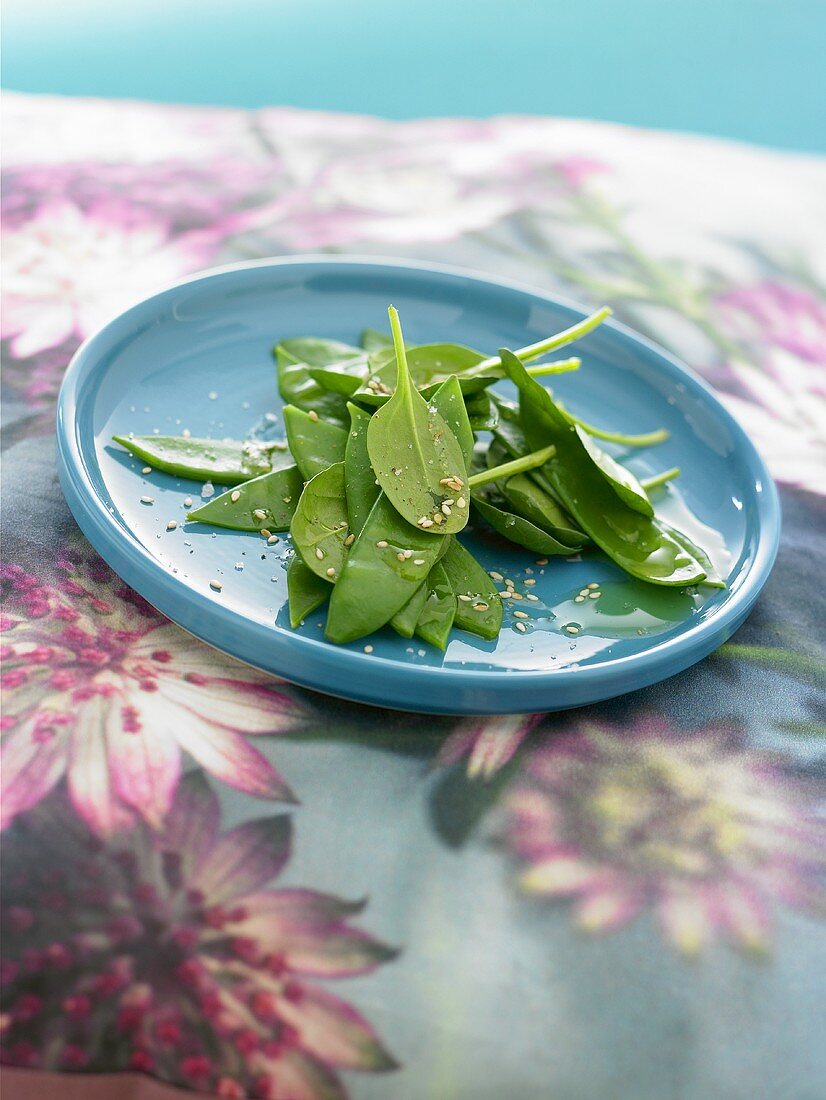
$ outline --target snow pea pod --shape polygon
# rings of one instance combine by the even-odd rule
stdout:
[[[210,480],[217,483],[235,485],[264,473],[290,465],[292,461],[283,442],[239,441],[156,435],[142,437],[114,435],[113,440],[156,469],[172,475],[197,480]]]
[[[441,561],[457,599],[454,625],[490,641],[498,637],[502,622],[503,610],[501,598],[491,578],[465,547],[455,539],[451,539],[448,548]]]
[[[592,460],[573,426],[556,406],[549,392],[528,375],[523,365],[511,352],[504,349],[500,353],[506,370],[520,392],[520,414],[528,445],[537,446],[549,442],[554,443],[558,451],[543,468],[547,477],[574,519],[608,555],[628,573],[655,584],[684,586],[700,582],[706,575],[702,565],[656,518],[650,518],[630,508],[621,500]]]
[[[448,575],[441,563],[436,563],[431,570],[426,583],[427,594],[414,632],[426,642],[442,650],[446,647],[456,614],[457,598],[453,591]]]
[[[472,498],[473,506],[482,518],[498,533],[512,542],[525,548],[533,553],[548,556],[570,556],[578,552],[579,546],[570,546],[560,542],[549,533],[522,516],[508,510],[506,501],[494,493],[487,493],[483,490],[474,490]]]
[[[289,466],[257,477],[243,483],[233,490],[225,492],[188,513],[187,520],[243,531],[258,531],[265,529],[272,531],[288,530],[303,488],[303,478],[296,466]]]
[[[343,360],[364,356],[364,350],[333,340],[309,337],[282,340],[273,350],[277,365],[279,391],[284,401],[307,411],[314,409],[320,416],[346,424],[345,402],[340,395],[327,392],[309,374],[310,368],[326,368]]]
[[[351,532],[356,535],[360,533],[379,494],[380,490],[376,483],[367,448],[367,430],[370,420],[370,415],[354,404],[348,403],[348,410],[351,421],[345,449],[345,476],[347,507]]]
[[[466,464],[461,446],[442,415],[417,392],[411,382],[397,312],[390,306],[390,318],[394,336],[398,367],[398,384],[391,399],[373,414],[367,429],[367,443],[371,464],[382,489],[398,512],[411,525],[429,529],[433,534],[444,535],[458,532],[466,525],[469,511],[466,497],[457,495],[450,485],[461,489],[467,477]],[[446,505],[445,500],[454,500],[456,504]]]
[[[305,486],[290,524],[290,535],[305,564],[318,576],[332,584],[339,575],[347,556],[348,548],[345,543],[349,533],[349,526],[345,490],[345,470],[343,462],[338,462],[319,472]]]
[[[451,540],[436,538],[406,522],[393,507],[386,495],[382,492],[373,507],[362,531],[351,548],[331,597],[326,634],[331,641],[338,643],[348,642],[372,633],[390,621],[418,589]]]
[[[306,480],[310,480],[315,475],[335,463],[344,461],[347,438],[346,430],[292,406],[287,405],[282,412],[289,448],[295,462]]]
[[[391,627],[404,638],[412,638],[414,634],[423,608],[427,600],[429,591],[426,579],[414,593],[407,602],[390,620]]]
[[[295,630],[309,615],[326,601],[330,593],[330,587],[326,580],[319,577],[306,565],[300,554],[296,552],[287,569],[287,581],[290,621],[290,625]]]

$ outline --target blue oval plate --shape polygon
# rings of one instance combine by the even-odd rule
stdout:
[[[398,306],[410,342],[456,341],[493,354],[499,346],[521,347],[573,323],[583,311],[538,292],[436,266],[313,257],[241,265],[196,276],[129,309],[83,345],[68,368],[58,406],[59,470],[65,496],[85,535],[111,566],[161,612],[204,641],[242,660],[312,689],[367,703],[433,713],[476,714],[552,710],[578,706],[641,688],[687,668],[725,641],[746,617],[769,574],[778,546],[780,519],[776,489],[750,441],[705,385],[665,353],[618,324],[608,323],[576,345],[584,362],[581,371],[554,379],[557,393],[577,415],[602,426],[635,433],[664,425],[672,434],[665,445],[628,455],[630,468],[643,477],[676,464],[684,470],[677,487],[660,490],[656,510],[691,533],[709,552],[728,583],[726,590],[674,591],[632,581],[599,553],[544,564],[493,535],[476,533],[465,540],[484,565],[538,598],[511,604],[529,615],[526,621],[508,609],[500,637],[490,644],[455,630],[445,653],[386,629],[369,640],[374,652],[364,653],[364,641],[339,648],[323,640],[323,613],[314,614],[297,631],[289,628],[286,579],[289,538],[270,546],[258,536],[184,524],[186,496],[198,500],[201,485],[153,472],[109,441],[114,433],[244,437],[261,424],[281,424],[272,346],[280,338],[311,334],[356,343],[362,327],[385,328],[388,302]],[[599,583],[601,598],[576,601],[581,589]],[[220,594],[209,589],[212,577],[224,583]]]

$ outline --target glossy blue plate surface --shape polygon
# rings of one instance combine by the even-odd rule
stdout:
[[[286,576],[289,538],[269,547],[259,536],[184,524],[186,496],[198,500],[202,485],[140,470],[143,464],[109,442],[113,433],[243,437],[264,423],[279,431],[281,406],[270,348],[278,338],[314,334],[356,343],[362,327],[386,327],[386,304],[398,306],[409,342],[456,341],[492,354],[501,346],[520,347],[573,323],[583,312],[540,293],[433,266],[313,257],[249,264],[205,274],[162,292],[120,315],[80,348],[67,371],[58,408],[59,470],[66,498],[85,535],[109,564],[153,605],[187,630],[227,653],[307,687],[359,701],[417,711],[478,714],[552,710],[582,705],[649,685],[689,667],[727,639],[748,614],[773,565],[779,537],[779,506],[774,485],[750,441],[705,385],[663,352],[618,324],[608,323],[576,345],[583,369],[555,379],[555,390],[574,413],[601,426],[634,433],[665,425],[672,434],[666,445],[630,454],[629,465],[641,477],[677,464],[684,471],[676,489],[663,490],[656,509],[710,550],[729,587],[691,595],[633,582],[599,552],[539,566],[532,555],[491,535],[475,534],[464,540],[489,570],[496,570],[539,599],[512,605],[529,613],[526,633],[520,633],[510,609],[498,641],[487,643],[456,630],[445,653],[385,630],[369,639],[375,651],[365,655],[363,641],[339,648],[323,640],[323,612],[315,614],[296,632],[288,627]],[[600,600],[574,601],[590,581],[601,584]],[[220,594],[209,589],[212,577],[224,583]]]

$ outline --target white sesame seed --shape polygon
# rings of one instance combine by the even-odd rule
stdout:
[[[578,634],[580,629],[579,627],[571,624],[567,624],[564,629],[570,634]]]
[[[501,590],[497,593],[503,598],[510,598],[512,594],[512,590],[506,589],[508,590]]]
[[[388,544],[386,540],[381,540],[376,543],[376,548],[382,549],[387,548]]]
[[[411,549],[407,549],[403,551],[403,555],[405,559],[408,559],[412,557],[412,555],[413,551]]]
[[[192,506],[193,502],[192,498],[188,496],[184,499],[183,504],[184,508],[189,508]]]
[[[405,553],[400,551],[396,554],[397,558],[400,562],[404,562],[406,559]]]
[[[148,474],[152,472],[152,468],[149,466],[144,466],[141,472],[144,474]]]
[[[535,579],[526,579],[524,582],[525,585],[529,587],[535,585],[536,583]]]
[[[434,521],[426,517],[419,520],[419,526],[425,529],[434,526]]]
[[[487,611],[489,608],[489,604],[482,602],[478,602],[473,605],[473,610],[479,612]]]
[[[458,600],[465,602],[471,602],[473,598],[469,595],[465,594],[458,594]]]
[[[523,600],[523,594],[515,591],[511,590],[509,594],[512,599],[519,600]]]
[[[528,619],[529,617],[527,613],[518,610],[513,612],[514,616],[519,619]]]
[[[466,501],[464,497],[459,497],[456,501],[456,506],[460,509],[464,509],[466,506]]]
[[[443,507],[445,505],[451,506],[455,503],[454,499],[450,498],[445,498],[442,503],[443,503]]]
[[[425,563],[424,559],[414,559],[413,564],[417,566],[422,566],[420,565],[426,564]]]
[[[289,504],[291,502],[292,498],[291,496],[287,497],[283,497],[282,499],[285,504]]]
[[[177,529],[177,521],[173,519],[167,522],[166,529],[169,531]]]
[[[514,625],[515,629],[522,633],[526,633],[527,628],[524,622],[517,621]]]
[[[370,654],[374,652],[374,648],[373,646],[368,644],[364,646],[364,651],[366,654]]]
[[[326,571],[326,575],[329,577],[334,577],[335,575],[335,571],[334,567],[328,567]]]
[[[269,545],[273,545],[279,542],[279,536],[273,534],[267,535],[267,540]]]
[[[140,498],[140,502],[147,505],[151,505],[154,504],[154,498],[147,496],[143,496]]]
[[[344,545],[349,548],[354,542],[356,537],[354,533],[350,533],[344,540]]]
[[[211,579],[209,583],[210,587],[215,591],[218,592],[222,591],[223,586],[221,581],[215,579]]]
[[[536,560],[536,564],[539,566],[544,566],[548,564],[548,559],[546,558],[541,558]]]
[[[504,579],[502,574],[496,571],[490,571],[489,576],[495,581],[500,582]]]
[[[239,490],[234,490],[231,494],[231,500],[233,503],[236,502],[240,499],[241,494]]]
[[[266,519],[266,509],[257,508],[253,510],[253,515],[255,519],[261,520]]]
[[[271,531],[266,528],[262,528],[260,531],[261,536],[267,539],[271,538]]]
[[[451,516],[451,507],[446,503],[441,504],[441,512],[446,516]]]
[[[444,518],[441,512],[433,512],[433,521],[436,525],[440,525],[444,523]]]
[[[319,420],[318,413],[314,410],[310,410],[308,414],[310,421],[316,422]]]
[[[575,597],[574,602],[579,603],[580,603],[584,602],[586,597],[581,594],[580,594]]]
[[[322,560],[324,557],[324,553],[320,548],[316,548],[316,549],[315,553],[318,560]]]
[[[539,597],[532,593],[526,593],[525,598],[530,601],[539,602]]]
[[[598,589],[600,585],[596,582],[590,582],[587,586],[588,589],[593,590]]]

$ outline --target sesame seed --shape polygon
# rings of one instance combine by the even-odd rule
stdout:
[[[599,591],[592,591],[589,595],[590,600],[596,600],[600,598],[601,594]]]
[[[571,624],[567,624],[564,629],[570,634],[578,634],[580,629],[579,627]]]
[[[519,600],[523,600],[523,594],[515,591],[511,590],[509,594],[512,599]]]
[[[594,590],[599,588],[599,584],[596,582],[590,582],[587,586],[588,589]]]
[[[497,593],[503,598],[510,598],[512,594],[512,590],[501,590]]]
[[[397,558],[400,562],[404,562],[406,560],[406,556],[405,553],[400,551],[396,554]]]
[[[356,537],[354,533],[350,533],[344,540],[344,545],[349,548],[354,542]]]
[[[334,577],[335,575],[335,571],[334,567],[328,567],[326,571],[326,575],[329,577]]]
[[[140,499],[141,504],[150,505],[154,504],[154,498],[147,496],[142,496]]]
[[[213,579],[209,581],[210,588],[217,592],[222,591],[223,586],[221,581]]]
[[[583,597],[587,597],[589,593],[589,589],[587,587],[580,590],[579,595]]]
[[[173,530],[177,528],[177,521],[173,519],[167,522],[166,529],[169,531]]]
[[[262,520],[266,519],[266,510],[259,508],[253,510],[253,517],[258,520]]]
[[[525,585],[529,587],[535,585],[536,583],[535,579],[526,579],[524,582]]]
[[[289,504],[291,501],[292,497],[283,497],[282,499],[285,504]]]
[[[407,549],[403,551],[403,552],[405,559],[408,559],[412,557],[413,552],[411,549]]]
[[[434,526],[434,521],[426,517],[425,517],[419,520],[419,526],[425,529]]]
[[[376,548],[382,549],[387,548],[388,544],[386,540],[381,540],[376,543]]]
[[[319,419],[317,412],[314,410],[310,410],[308,414],[310,420],[316,423]]]
[[[515,587],[515,583],[512,579],[506,578],[505,581],[506,586],[511,587],[511,588]]]
[[[528,619],[529,617],[527,613],[518,610],[513,612],[514,616],[519,619]]]
[[[184,428],[182,431],[182,437],[187,439],[191,437],[191,432],[188,428]]]
[[[152,468],[149,466],[145,466],[141,469],[143,474],[148,474],[152,472]]]
[[[446,516],[451,516],[451,507],[446,503],[441,504],[441,512]]]
[[[261,536],[267,539],[271,538],[271,531],[266,528],[262,528],[260,531]]]
[[[535,602],[539,602],[539,597],[532,593],[527,593],[525,597],[528,600]]]
[[[267,536],[267,540],[269,545],[273,545],[279,542],[279,538],[276,534],[271,534]]]
[[[445,504],[446,505],[449,506],[453,506],[455,502],[454,499],[450,498],[445,498],[443,502],[443,508]]]
[[[460,509],[464,509],[466,506],[466,502],[464,497],[459,497],[456,501],[456,506]]]
[[[585,601],[585,596],[584,596],[580,594],[575,597],[574,602],[579,603],[581,603]]]
[[[469,595],[465,594],[458,594],[458,600],[465,602],[471,602],[473,598]]]
[[[514,625],[515,629],[524,634],[527,630],[525,623],[517,621]]]
[[[234,490],[231,494],[231,500],[233,503],[236,502],[240,499],[241,494],[239,490]]]
[[[189,508],[192,506],[193,502],[192,498],[188,495],[183,502],[183,507]]]
[[[413,564],[417,566],[422,566],[420,565],[426,564],[425,563],[424,559],[414,559]]]
[[[316,549],[315,553],[318,560],[322,560],[324,557],[324,553],[320,548],[316,548]]]
[[[444,523],[444,518],[441,512],[433,512],[433,521],[436,525],[440,525]]]
[[[479,612],[483,612],[489,610],[489,604],[482,602],[477,603],[473,604],[473,610]]]
[[[364,651],[366,654],[370,654],[374,652],[374,648],[373,646],[368,644],[364,646]]]
[[[502,574],[496,571],[490,571],[489,576],[495,581],[500,582],[504,579]]]
[[[547,558],[541,558],[536,560],[536,564],[539,566],[544,566],[548,564],[549,563]]]

